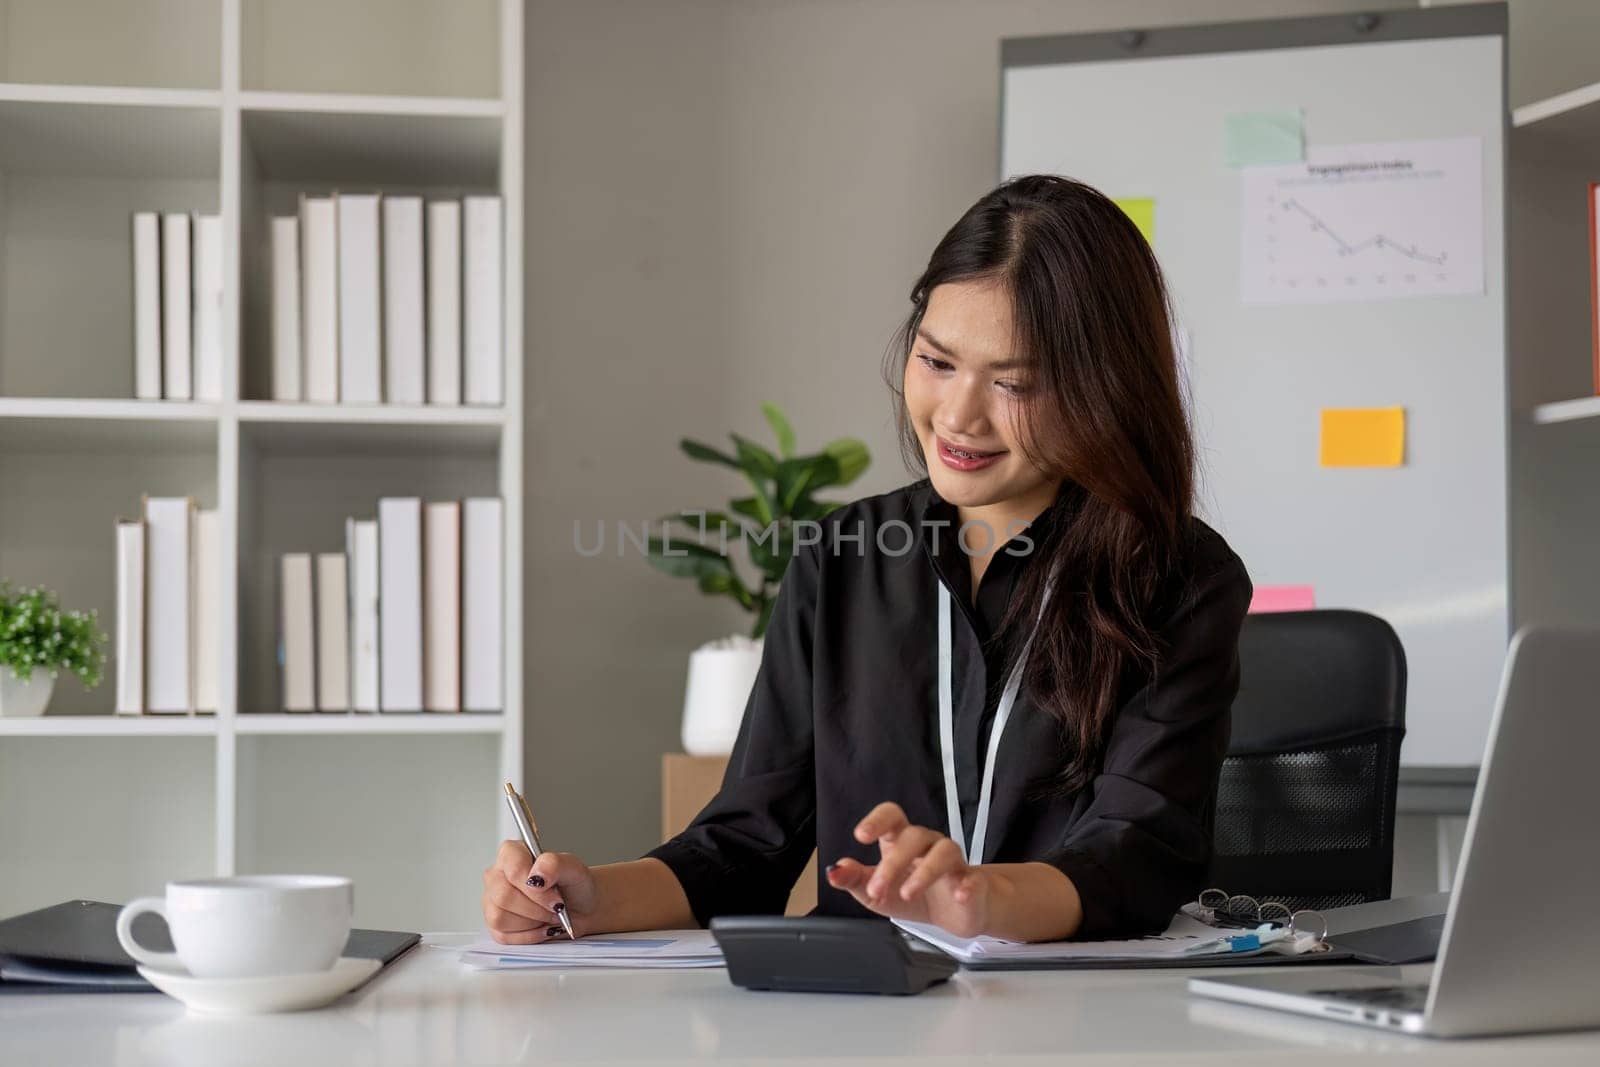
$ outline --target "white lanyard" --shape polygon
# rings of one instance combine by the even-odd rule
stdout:
[[[1017,696],[1034,634],[1029,634],[1006,682],[990,732],[987,754],[981,769],[981,790],[975,820],[972,849],[967,848],[957,789],[954,755],[953,710],[953,667],[951,617],[951,594],[943,582],[939,582],[939,729],[947,808],[948,833],[968,863],[982,863],[991,803],[994,771],[1000,740]],[[1041,597],[1040,619],[1049,598],[1048,584]]]

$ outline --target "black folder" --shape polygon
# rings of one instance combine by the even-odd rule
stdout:
[[[0,921],[0,992],[150,992],[155,988],[136,972],[136,963],[123,949],[115,933],[120,905],[78,899]],[[342,955],[380,960],[385,968],[420,941],[419,933],[354,929]],[[154,950],[169,951],[173,948],[165,925],[158,916],[146,914],[135,920],[134,933],[139,943]]]

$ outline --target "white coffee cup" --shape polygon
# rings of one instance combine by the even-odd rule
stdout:
[[[144,897],[128,903],[118,915],[117,934],[122,947],[138,962],[162,971],[181,972],[204,978],[272,976],[314,973],[331,969],[347,942],[353,914],[353,885],[346,877],[308,875],[257,875],[168,882],[165,897]],[[133,920],[146,911],[165,917],[176,952],[153,951],[138,944],[132,936]]]

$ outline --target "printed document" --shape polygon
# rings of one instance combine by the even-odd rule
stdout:
[[[488,939],[475,943],[462,950],[461,959],[468,966],[478,970],[608,968],[617,969],[636,968],[665,969],[723,967],[723,956],[711,933],[706,930],[665,930],[589,935],[576,940],[556,939],[532,945],[503,945]]]

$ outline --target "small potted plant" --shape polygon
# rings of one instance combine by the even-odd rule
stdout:
[[[867,467],[871,459],[864,443],[852,437],[833,441],[815,454],[795,455],[796,435],[784,414],[771,403],[761,408],[776,437],[777,454],[733,433],[734,454],[685,438],[679,446],[693,460],[726,466],[742,475],[753,493],[731,501],[727,510],[684,511],[665,517],[667,537],[649,539],[649,563],[667,574],[695,579],[701,593],[731,598],[752,617],[750,636],[734,635],[707,643],[691,653],[686,690],[682,735],[685,751],[693,755],[724,755],[731,752],[761,657],[761,644],[783,575],[794,552],[796,522],[818,522],[841,503],[816,499],[815,492],[852,483]],[[731,552],[743,541],[756,576],[750,582],[742,579]]]
[[[62,611],[56,596],[44,588],[16,589],[10,583],[0,582],[0,716],[13,717],[42,715],[50,699],[58,672],[66,671],[78,677],[88,690],[97,687],[102,678],[106,635],[98,630],[96,612]]]

